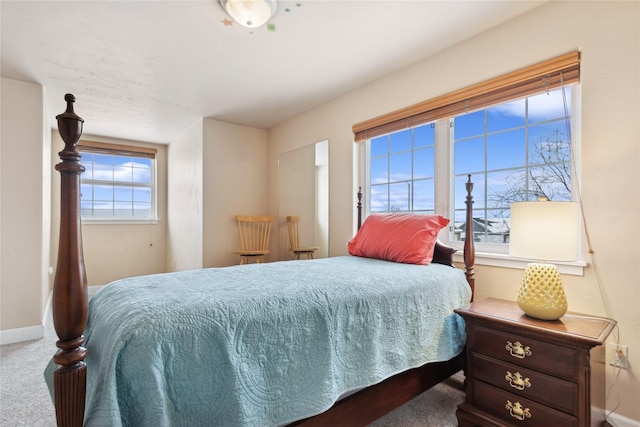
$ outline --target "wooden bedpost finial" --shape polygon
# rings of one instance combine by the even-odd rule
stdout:
[[[73,160],[79,158],[79,154],[75,147],[82,133],[84,120],[74,112],[73,104],[75,101],[75,96],[72,94],[65,94],[65,100],[67,103],[67,107],[65,112],[57,116],[56,116],[59,132],[65,144],[64,150],[60,153],[60,157],[64,160],[68,159]]]

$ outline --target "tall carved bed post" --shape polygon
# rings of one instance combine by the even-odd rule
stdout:
[[[357,201],[358,199],[357,206],[357,230],[361,229],[362,221],[362,204],[361,200],[363,195],[361,187],[360,186],[357,195]]]
[[[83,423],[85,403],[86,379],[86,365],[84,361],[88,351],[81,345],[85,342],[83,334],[86,325],[88,306],[86,276],[84,266],[80,216],[80,175],[85,169],[79,162],[81,155],[76,149],[76,145],[82,133],[83,119],[76,115],[73,109],[75,98],[71,93],[64,96],[67,103],[67,110],[56,117],[60,134],[65,143],[64,150],[59,153],[62,162],[54,167],[61,173],[61,210],[58,260],[53,292],[53,317],[55,330],[59,339],[56,344],[60,351],[52,358],[58,366],[54,373],[54,393],[57,425],[61,427],[81,427]]]
[[[473,183],[471,180],[471,175],[468,175],[468,180],[465,185],[467,193],[466,200],[466,219],[465,238],[463,256],[465,267],[465,274],[472,291],[471,302],[474,298],[475,280],[474,266],[475,262],[474,233],[473,235],[474,228],[473,215],[473,195],[472,197]]]

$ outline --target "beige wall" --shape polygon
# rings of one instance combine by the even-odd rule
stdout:
[[[203,142],[203,122],[199,121],[184,133],[180,138],[169,145],[168,154],[168,217],[169,221],[168,230],[168,241],[167,266],[169,271],[178,271],[203,268]]]
[[[266,162],[267,132],[263,130],[221,122],[204,118],[169,145],[169,248],[168,267],[172,271],[238,264],[239,257],[232,252],[240,248],[235,219],[236,214],[255,215],[267,215],[267,167]]]
[[[246,215],[267,215],[267,134],[265,130],[231,124],[205,118],[203,137],[204,193],[203,246],[204,267],[225,266],[239,263],[239,257],[232,252],[240,248],[235,216],[239,214]],[[275,241],[272,245],[272,252],[276,248]],[[267,259],[276,259],[272,255]]]
[[[100,286],[122,278],[141,275],[166,272],[167,244],[166,240],[167,218],[167,159],[167,146],[84,134],[80,139],[91,141],[156,148],[157,152],[156,166],[157,182],[156,195],[158,222],[154,224],[102,224],[83,222],[82,231],[84,258],[88,286]],[[57,262],[59,234],[60,208],[60,173],[51,167],[51,259],[50,264],[55,270]],[[52,143],[50,166],[61,162],[58,153],[64,147],[64,143],[57,130],[50,131]],[[54,275],[50,275],[52,289]],[[61,102],[61,113],[65,105]],[[75,111],[81,116],[81,111]]]
[[[50,117],[46,101],[44,96],[43,100],[42,121],[43,124],[42,129],[43,134],[42,140],[42,237],[41,249],[42,253],[40,270],[41,278],[41,312],[46,314],[50,291],[52,287],[54,275],[52,270],[50,272],[51,243],[53,236],[51,231],[52,209],[51,175],[54,170],[50,158],[52,151],[52,136],[47,118]]]
[[[570,310],[597,315],[609,315],[618,321],[621,343],[629,346],[630,369],[622,371],[619,378],[621,404],[616,413],[640,422],[640,406],[636,403],[640,392],[639,370],[640,366],[640,252],[636,239],[640,237],[639,146],[640,2],[558,2],[554,1],[410,67],[389,75],[271,129],[269,135],[269,209],[275,213],[277,208],[276,160],[279,154],[324,139],[330,139],[330,228],[331,252],[333,256],[346,253],[346,244],[353,234],[354,199],[359,181],[358,161],[350,129],[353,124],[576,49],[582,52],[581,80],[582,110],[580,133],[582,156],[581,190],[586,222],[594,252],[584,276],[568,276],[565,281]],[[476,272],[476,298],[491,296],[514,300],[519,286],[521,270],[478,266]],[[613,381],[612,369],[607,369],[608,385]],[[610,409],[616,404],[613,395],[608,403]]]
[[[44,92],[42,86],[3,78],[1,82],[0,186],[0,327],[2,334],[0,341],[6,343],[18,340],[11,331],[17,331],[29,340],[43,336],[43,312],[48,294],[42,291],[48,287],[47,272],[49,253],[49,231],[48,226],[50,211],[48,196],[49,168],[42,166],[48,163],[50,144],[50,139],[46,136],[48,125],[44,123]]]
[[[639,150],[640,11],[638,2],[560,2],[552,1],[499,27],[345,95],[266,132],[204,119],[168,147],[168,225],[165,261],[169,271],[235,263],[230,252],[234,246],[235,231],[229,218],[238,213],[277,213],[277,161],[279,154],[326,139],[330,140],[330,252],[333,256],[346,254],[346,244],[354,232],[355,215],[353,206],[361,172],[350,126],[362,121],[575,49],[582,51],[582,112],[580,137],[582,150],[582,197],[588,230],[594,252],[584,275],[564,278],[571,310],[599,315],[608,314],[619,322],[620,342],[629,346],[630,369],[621,372],[619,379],[621,403],[616,413],[640,421],[638,368],[640,364],[640,251],[634,238],[640,237]],[[43,95],[41,86],[2,79],[2,120],[0,220],[1,253],[0,314],[1,329],[41,327],[43,303],[47,296],[46,266],[49,240],[47,194],[54,173],[45,171],[53,158],[48,151],[48,114],[43,112]],[[522,271],[478,265],[476,277],[477,298],[492,296],[515,299]],[[147,244],[163,237],[143,227],[133,241],[124,240],[128,246],[155,253]],[[25,175],[32,159],[42,157],[43,171]],[[90,247],[89,239],[101,239],[99,229],[89,231],[85,225],[85,244]],[[151,263],[163,264],[153,254]],[[15,176],[21,176],[20,185],[15,185]],[[616,404],[613,397],[608,404],[611,409]],[[25,192],[32,192],[36,197],[24,197]],[[608,369],[608,384],[614,377]],[[60,141],[53,140],[55,153]]]
[[[351,129],[353,122],[353,113],[359,109],[357,99],[347,95],[333,102],[318,108],[273,128],[269,132],[268,168],[269,180],[269,211],[274,215],[278,215],[278,158],[282,154],[304,146],[312,145],[319,141],[330,140],[329,157],[329,252],[331,256],[345,255],[347,251],[346,244],[353,234],[355,223],[355,213],[353,208],[357,190],[356,178],[357,172],[354,163],[354,154],[356,150]],[[279,235],[279,230],[275,229],[274,235]]]

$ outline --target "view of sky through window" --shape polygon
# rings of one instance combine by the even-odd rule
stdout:
[[[81,162],[86,171],[81,175],[81,214],[83,218],[116,218],[121,219],[128,218],[147,219],[152,217],[152,191],[153,187],[152,176],[152,159],[87,152],[83,152]]]
[[[474,224],[476,240],[495,243],[508,243],[510,203],[547,197],[551,201],[571,200],[571,166],[570,121],[571,102],[570,92],[561,88],[446,119],[444,129],[449,129],[446,135],[436,135],[434,122],[371,139],[369,148],[370,212],[401,212],[434,213],[436,196],[435,173],[435,147],[447,147],[451,166],[451,180],[450,187],[452,212],[448,216],[453,218],[452,240],[463,239],[462,231],[465,220],[466,181],[469,174],[474,184]],[[436,138],[446,138],[445,144],[436,144]]]

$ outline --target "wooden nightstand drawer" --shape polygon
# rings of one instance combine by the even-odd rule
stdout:
[[[577,380],[578,354],[576,350],[513,334],[492,330],[482,327],[474,327],[471,335],[469,344],[474,351],[521,366],[543,371],[551,375],[555,375],[572,380]]]
[[[555,410],[518,395],[510,393],[477,380],[472,380],[470,386],[474,388],[473,393],[475,397],[474,405],[488,413],[506,422],[521,426],[552,426],[575,427],[579,424],[577,418]]]
[[[472,353],[470,362],[473,367],[473,377],[517,395],[527,398],[573,415],[577,415],[578,401],[577,403],[578,387],[576,383],[560,379],[535,371],[511,364],[476,353]]]
[[[546,321],[526,316],[515,302],[492,298],[486,298],[454,311],[465,319],[467,335],[467,377],[466,400],[458,407],[457,418],[461,427],[503,427],[507,426],[564,427],[591,427],[603,419],[599,414],[592,418],[591,407],[594,403],[591,391],[591,380],[596,379],[590,365],[590,352],[593,347],[603,344],[607,336],[615,326],[615,320],[568,312],[562,318],[555,321]],[[600,369],[596,383],[604,384],[604,372]]]

